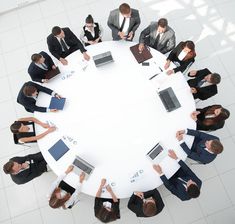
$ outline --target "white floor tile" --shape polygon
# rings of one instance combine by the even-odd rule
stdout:
[[[192,223],[193,224],[207,224],[206,220],[205,219],[201,219],[197,221]]]
[[[0,53],[0,77],[5,77],[7,75],[4,61],[2,60],[4,60],[2,55]]]
[[[0,204],[0,222],[1,222],[10,218],[10,213],[8,207],[8,203],[6,199],[5,191],[4,189],[0,189],[0,199],[1,197]]]
[[[20,26],[20,24],[17,12],[16,11],[13,11],[9,12],[5,14],[1,15],[0,24],[1,30],[0,28],[0,33],[3,33],[4,32]]]
[[[0,124],[0,130],[1,128],[5,128],[9,127],[9,123],[10,125],[13,119],[14,121],[16,118],[16,116],[14,106],[12,101],[6,101],[1,103],[0,102],[1,108],[0,113],[0,117],[3,118]]]
[[[34,210],[36,211],[29,212],[12,219],[12,224],[16,224],[31,223],[33,219],[33,223],[36,224],[43,224],[42,218],[39,210]]]
[[[198,200],[202,209],[204,214],[206,215],[210,215],[211,214],[219,211],[219,210],[227,208],[231,206],[231,202],[227,195],[227,194],[219,178],[217,177],[216,177],[209,180],[203,182],[202,188],[201,190],[201,194]]]
[[[61,12],[64,12],[64,6],[61,0],[49,0],[45,1],[42,1],[40,4],[41,11],[43,15],[44,18],[49,16],[57,14]]]
[[[4,101],[10,100],[11,99],[11,95],[9,85],[8,79],[7,77],[4,77],[0,78],[0,87],[2,93],[4,93],[0,95],[0,103]]]
[[[234,126],[235,122],[235,104],[231,105],[226,108],[230,111],[230,117],[228,118],[228,122],[226,122],[226,124],[229,130],[232,135],[235,135],[235,130]]]

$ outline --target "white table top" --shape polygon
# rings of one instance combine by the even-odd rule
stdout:
[[[188,128],[196,129],[195,123],[190,117],[190,113],[195,110],[195,103],[187,83],[181,72],[168,76],[163,72],[153,79],[149,80],[155,73],[160,73],[159,66],[163,69],[165,62],[165,56],[151,48],[153,58],[149,60],[151,66],[143,66],[137,62],[128,48],[136,43],[120,41],[110,41],[87,47],[90,56],[110,50],[115,62],[96,68],[92,59],[87,64],[82,61],[82,56],[79,50],[67,57],[69,64],[65,66],[59,66],[62,73],[45,85],[67,98],[64,110],[56,113],[45,113],[35,112],[35,117],[42,121],[51,121],[59,128],[55,131],[37,142],[44,157],[54,172],[59,176],[71,164],[77,154],[93,165],[95,169],[91,176],[83,185],[82,192],[95,196],[102,178],[106,178],[111,185],[118,198],[127,198],[135,191],[144,191],[159,187],[162,183],[158,175],[152,168],[152,163],[144,156],[160,140],[167,149],[174,149],[179,157],[185,160],[186,155],[181,148],[175,136],[177,130]],[[182,107],[172,112],[167,113],[156,91],[170,86],[172,87]],[[66,137],[65,143],[71,148],[63,157],[56,162],[47,150],[64,136]],[[169,177],[175,173],[180,166],[176,162],[167,156],[160,164],[165,174]],[[40,93],[36,104],[43,106],[49,106],[50,96]],[[72,186],[76,186],[80,178],[74,173],[70,173],[64,180]],[[131,177],[139,170],[142,174],[131,183]],[[193,141],[193,137],[185,136],[186,143],[191,146]],[[37,126],[37,134],[45,130]],[[104,192],[101,197],[111,197],[108,193]],[[86,70],[81,68],[87,65]]]

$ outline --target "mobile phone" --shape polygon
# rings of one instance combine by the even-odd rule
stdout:
[[[143,61],[142,66],[149,66],[149,62],[144,62]]]

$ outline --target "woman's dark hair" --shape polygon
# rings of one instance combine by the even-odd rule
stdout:
[[[69,194],[68,192],[63,198],[59,199],[56,197],[57,196],[55,195],[61,191],[61,189],[57,187],[53,192],[51,195],[49,202],[49,206],[52,208],[59,208],[63,206],[64,207],[66,201],[68,201],[71,196],[70,192]]]
[[[22,122],[18,121],[15,121],[10,127],[11,132],[15,134],[19,133],[19,130],[22,125]]]
[[[184,57],[183,61],[185,61],[195,57],[196,55],[195,49],[195,45],[193,41],[188,40],[184,42],[183,41],[182,48],[183,49],[186,47],[190,49],[191,51]]]
[[[221,105],[214,105],[210,107],[205,113],[205,115],[215,114],[214,113],[214,111],[217,109],[221,109],[221,113],[217,116],[212,118],[207,118],[203,120],[203,124],[207,126],[211,125],[215,125],[215,124],[225,121],[228,117],[229,119],[230,113],[227,109],[223,108]]]
[[[111,208],[111,211],[109,211],[103,206],[102,206],[99,211],[96,215],[97,218],[104,223],[108,223],[109,222],[114,221],[118,218],[114,211]]]
[[[89,14],[86,19],[85,22],[88,23],[92,23],[93,25],[94,22],[93,17]]]

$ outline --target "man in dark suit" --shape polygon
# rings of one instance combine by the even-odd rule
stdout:
[[[24,184],[41,175],[42,173],[47,172],[47,164],[42,155],[40,151],[39,153],[34,154],[30,154],[26,156],[22,157],[15,157],[10,159],[3,167],[3,169],[6,174],[10,174],[11,177],[13,181],[17,184]]]
[[[165,187],[173,194],[183,201],[189,200],[192,198],[197,198],[200,194],[200,190],[202,183],[201,181],[192,171],[183,161],[179,159],[173,150],[169,150],[169,155],[170,157],[178,162],[180,166],[180,169],[169,179],[166,177],[161,168],[160,165],[153,165],[153,167],[158,174],[159,174],[161,179],[163,182]]]
[[[128,203],[128,207],[131,211],[135,213],[137,217],[149,217],[154,216],[158,214],[163,210],[164,206],[164,204],[160,194],[156,188],[155,189],[145,192],[134,192],[130,198]]]
[[[144,45],[147,45],[159,51],[163,54],[164,54],[172,50],[175,46],[175,33],[172,28],[168,26],[168,22],[166,18],[162,18],[157,21],[159,22],[153,22],[146,28],[141,32],[139,39],[139,51],[142,52],[144,48]]]
[[[52,59],[46,52],[42,51],[40,53],[36,53],[31,56],[31,60],[32,60],[31,64],[29,65],[28,72],[32,80],[38,82],[43,83],[48,81],[46,78],[46,73],[49,71],[57,69]]]
[[[217,84],[219,84],[221,80],[221,79],[220,75],[216,73],[212,73],[206,68],[198,71],[194,70],[190,72],[189,72],[188,76],[191,77],[196,77],[193,79],[188,80],[188,83],[191,88],[191,91],[193,95],[194,99],[206,100],[207,99],[217,94]]]
[[[176,133],[176,137],[179,141],[180,145],[185,152],[188,156],[188,157],[192,159],[200,162],[204,164],[207,164],[211,162],[216,158],[217,154],[220,154],[223,150],[223,146],[220,141],[218,137],[202,132],[196,130],[188,129],[186,130],[181,130]],[[194,141],[191,150],[189,148],[185,142],[184,143],[183,136],[185,134],[196,137],[194,139]]]
[[[68,65],[68,61],[64,58],[66,57],[77,50],[80,50],[85,60],[89,60],[90,56],[86,53],[86,50],[79,39],[76,36],[69,28],[61,28],[57,26],[56,26],[52,28],[52,32],[47,38],[47,42],[49,50],[53,56],[59,60],[63,65]]]
[[[130,8],[129,4],[124,3],[119,6],[119,9],[116,9],[110,12],[110,13],[107,24],[110,28],[112,30],[112,34],[113,40],[127,40],[131,41],[134,37],[135,32],[139,26],[140,24],[140,18],[138,10]]]
[[[25,107],[26,111],[33,113],[34,111],[45,112],[55,112],[58,110],[56,109],[50,109],[46,107],[41,107],[36,105],[37,95],[38,97],[39,92],[43,92],[59,99],[61,98],[61,96],[50,89],[42,86],[33,82],[30,81],[25,83],[24,84],[19,92],[17,99],[17,102]]]

